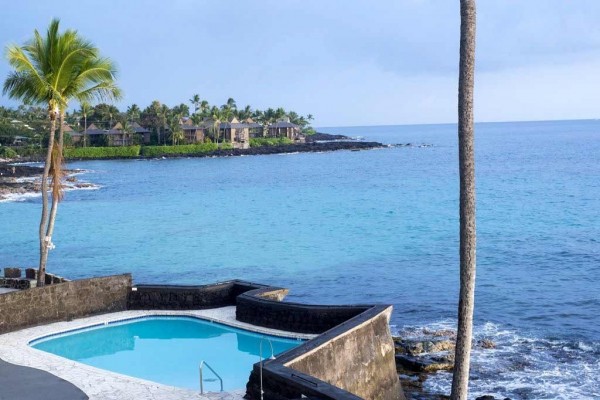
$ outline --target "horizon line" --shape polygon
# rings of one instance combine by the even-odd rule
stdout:
[[[459,122],[440,122],[438,123],[408,123],[386,124],[360,125],[336,125],[318,126],[314,126],[315,129],[336,128],[344,128],[367,127],[381,127],[404,126],[423,126],[427,125],[431,126],[436,125],[457,125]],[[521,120],[490,121],[479,121],[475,122],[476,125],[480,124],[517,123],[556,122],[581,121],[600,121],[600,118],[576,118],[574,119],[565,119]]]

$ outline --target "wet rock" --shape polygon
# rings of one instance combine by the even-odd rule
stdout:
[[[497,398],[492,395],[484,395],[476,398],[475,400],[501,400],[500,398],[496,399]],[[509,398],[505,398],[502,400],[512,400]]]
[[[423,373],[428,373],[438,371],[451,371],[454,366],[454,362],[447,356],[418,356],[402,355],[396,355],[396,361],[397,369],[404,372],[404,370]]]
[[[66,179],[67,182],[76,182],[77,180],[77,178],[72,176],[68,177]]]
[[[437,337],[442,337],[455,338],[456,336],[456,331],[451,329],[446,329],[432,330],[425,328],[423,330],[423,334],[432,336]]]
[[[397,353],[402,354],[416,355],[424,353],[434,353],[453,350],[455,347],[455,342],[447,339],[421,340],[406,340],[401,338],[397,338],[394,340]]]
[[[482,339],[477,342],[477,346],[478,346],[484,349],[495,349],[496,347],[496,345],[492,340],[488,339]]]

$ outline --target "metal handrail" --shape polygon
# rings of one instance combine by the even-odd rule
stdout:
[[[220,381],[220,390],[222,393],[223,389],[223,381],[221,377],[219,375],[207,362],[203,361],[202,360],[199,366],[200,384],[200,388],[201,394],[204,394],[203,383],[203,369],[204,365],[206,365]]]

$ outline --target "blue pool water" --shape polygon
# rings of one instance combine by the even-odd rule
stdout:
[[[349,134],[390,143],[428,143],[433,147],[403,147],[369,151],[261,156],[230,158],[76,162],[69,166],[90,171],[78,178],[101,185],[100,190],[68,192],[59,212],[48,270],[73,278],[132,271],[135,282],[196,284],[239,278],[292,288],[289,299],[311,303],[352,303],[381,302],[394,304],[393,329],[399,331],[413,327],[452,326],[455,322],[458,287],[458,195],[456,125],[421,125],[339,128],[323,128],[325,132]],[[474,394],[487,391],[515,399],[548,398],[600,398],[600,280],[600,121],[558,121],[554,122],[490,123],[476,125],[478,232],[478,264],[475,319],[478,337],[490,337],[501,343],[502,353],[484,353],[474,367],[479,379],[472,381]],[[4,265],[35,265],[37,258],[37,227],[40,209],[39,198],[0,204],[0,262]],[[441,373],[439,381],[428,380],[447,393],[448,382]],[[499,361],[514,358],[510,367]]]
[[[111,371],[168,385],[191,389],[199,391],[199,365],[203,360],[218,373],[223,380],[224,390],[244,389],[246,385],[253,364],[260,361],[259,353],[262,339],[262,349],[263,359],[271,356],[272,343],[274,356],[299,345],[301,341],[257,334],[219,324],[188,317],[148,317],[140,319],[91,328],[33,342],[32,347],[92,366]],[[220,381],[205,367],[203,371],[205,391],[220,391]]]

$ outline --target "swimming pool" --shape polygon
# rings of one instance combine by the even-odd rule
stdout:
[[[303,341],[259,334],[192,317],[159,316],[139,318],[76,330],[66,333],[41,338],[30,343],[31,347],[99,368],[168,385],[196,390],[200,389],[199,376],[199,365],[203,360],[223,379],[223,390],[242,389],[246,386],[253,364],[259,361],[259,352],[262,340],[262,358],[269,358],[271,354],[271,344],[275,356],[302,343]],[[203,370],[203,381],[204,391],[220,391],[220,381],[206,366]]]

